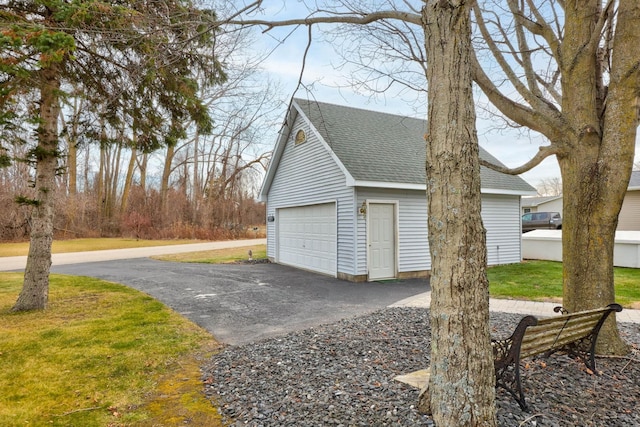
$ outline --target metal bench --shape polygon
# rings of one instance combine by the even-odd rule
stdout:
[[[572,313],[568,313],[561,307],[556,307],[554,311],[563,315],[547,318],[539,319],[533,316],[527,316],[522,318],[512,335],[504,340],[492,340],[496,378],[496,387],[501,387],[507,391],[513,396],[524,411],[528,410],[521,384],[520,365],[521,360],[541,354],[547,356],[560,351],[565,352],[574,357],[578,357],[593,373],[597,374],[595,367],[595,348],[597,337],[602,325],[610,313],[623,311],[619,304],[611,304],[603,308]]]

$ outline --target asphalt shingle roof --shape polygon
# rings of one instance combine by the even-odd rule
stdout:
[[[397,115],[313,101],[294,99],[305,115],[309,119],[351,174],[355,180],[410,184],[426,184],[425,162],[426,152],[424,137],[426,130],[426,121]],[[491,189],[530,192],[536,190],[520,177],[504,174],[482,167],[481,172],[482,187]],[[502,165],[497,159],[480,147],[480,157],[495,164]]]

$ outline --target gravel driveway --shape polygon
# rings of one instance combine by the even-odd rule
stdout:
[[[124,284],[144,292],[159,300],[212,333],[218,341],[233,345],[243,344],[372,312],[405,298],[429,290],[428,281],[415,279],[389,282],[353,283],[276,264],[195,264],[158,261],[146,258],[52,266],[53,273],[89,276]]]

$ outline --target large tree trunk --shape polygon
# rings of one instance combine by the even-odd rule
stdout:
[[[563,53],[563,111],[574,131],[572,135],[566,135],[571,149],[557,155],[563,178],[564,207],[563,234],[563,302],[569,312],[604,306],[615,301],[613,273],[613,252],[617,219],[627,187],[632,168],[638,119],[637,103],[638,97],[640,52],[637,47],[640,43],[637,24],[640,20],[640,7],[635,0],[620,1],[608,91],[599,83],[602,79],[601,70],[596,57],[583,47],[590,39],[601,8],[596,0],[581,6],[582,15],[572,14],[566,17],[566,35]],[[598,353],[623,354],[628,349],[619,336],[614,316],[610,316],[599,336]]]
[[[36,310],[46,308],[49,286],[49,275],[51,263],[51,249],[53,237],[54,202],[56,190],[55,181],[58,157],[58,120],[60,109],[58,94],[60,87],[57,66],[53,65],[46,69],[42,70],[40,78],[40,115],[41,123],[38,129],[38,144],[35,155],[36,161],[35,198],[32,202],[33,206],[31,221],[30,245],[25,272],[23,288],[12,310],[16,311]]]
[[[615,301],[615,293],[613,281],[613,251],[617,219],[626,187],[622,182],[628,182],[629,178],[613,178],[613,175],[629,174],[630,168],[620,168],[617,163],[612,164],[598,161],[587,161],[579,152],[558,160],[562,169],[564,194],[563,205],[563,301],[566,309],[573,312],[605,306]],[[598,352],[608,354],[622,354],[628,351],[620,337],[612,315],[610,320],[600,332],[598,342]],[[621,183],[615,185],[609,183]]]
[[[427,76],[429,85],[428,97],[427,174],[428,223],[430,249],[432,262],[430,319],[431,323],[431,374],[429,388],[431,412],[437,426],[496,426],[493,354],[490,343],[488,282],[486,274],[486,240],[481,215],[479,150],[476,132],[470,61],[471,44],[470,5],[463,0],[428,0],[423,12],[428,58]]]

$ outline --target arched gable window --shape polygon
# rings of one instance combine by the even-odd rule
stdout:
[[[304,143],[306,140],[306,135],[304,131],[305,130],[299,129],[301,130],[298,130],[295,136],[295,145],[298,145]]]

